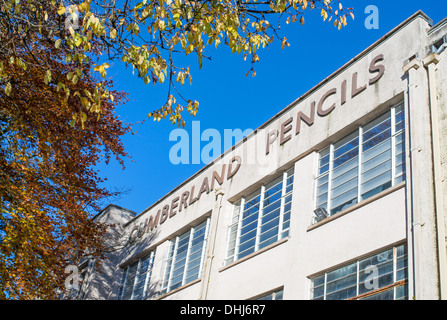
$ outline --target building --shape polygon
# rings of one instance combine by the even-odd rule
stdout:
[[[91,272],[91,262],[83,265],[82,299],[186,299],[190,300],[257,299],[447,299],[446,221],[447,207],[447,49],[447,18],[436,25],[422,12],[417,12],[284,109],[239,143],[139,214],[111,205],[97,215],[95,220],[116,224],[110,239],[113,248],[100,272]]]

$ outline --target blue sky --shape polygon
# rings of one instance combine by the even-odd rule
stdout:
[[[255,129],[332,73],[415,12],[421,10],[429,16],[435,24],[447,16],[447,3],[442,0],[397,0],[393,1],[377,0],[343,0],[343,6],[354,8],[355,20],[348,19],[348,25],[340,30],[334,27],[332,23],[323,22],[318,12],[307,12],[305,24],[284,24],[281,28],[282,35],[287,37],[290,47],[280,50],[280,41],[258,52],[261,61],[256,66],[256,77],[245,76],[251,66],[249,62],[244,62],[242,56],[231,54],[229,47],[220,45],[217,50],[210,49],[209,54],[213,60],[204,59],[202,69],[198,70],[197,59],[185,59],[185,63],[190,66],[193,78],[193,86],[188,84],[180,88],[182,95],[200,102],[199,111],[195,117],[184,117],[187,121],[185,129],[190,130],[192,121],[200,121],[201,131],[209,128],[216,129],[223,135],[223,129]],[[176,128],[168,120],[157,122],[148,119],[147,114],[165,102],[167,93],[165,85],[145,84],[121,64],[113,63],[107,74],[112,77],[116,89],[128,92],[130,101],[117,109],[117,113],[125,122],[132,123],[147,120],[133,127],[137,134],[124,136],[123,142],[132,159],[126,159],[126,169],[122,170],[114,160],[108,165],[99,165],[100,176],[108,179],[103,186],[110,189],[127,190],[120,198],[110,200],[115,204],[140,213],[199,170],[205,164],[171,164],[169,157],[169,151],[176,142],[169,141],[169,133]],[[379,26],[378,30],[365,28],[364,22],[368,15],[364,9],[369,5],[375,5],[379,10]],[[202,146],[208,142],[202,142]]]

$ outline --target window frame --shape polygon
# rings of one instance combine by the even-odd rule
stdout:
[[[283,300],[284,289],[282,286],[281,288],[270,291],[263,294],[251,300],[265,301],[268,300]]]
[[[153,269],[154,260],[155,256],[155,249],[137,260],[130,263],[125,266],[122,271],[122,276],[118,292],[118,300],[136,300],[135,297],[137,285],[140,281],[139,277],[143,273],[141,269],[145,260],[149,259],[148,263],[147,268],[144,272],[144,278],[143,290],[140,301],[148,297],[148,289]],[[132,291],[129,299],[124,299],[125,290],[129,280],[129,268],[136,263],[137,263],[135,274],[132,285]]]
[[[210,216],[205,220],[181,234],[170,240],[169,246],[167,250],[167,254],[164,260],[165,264],[161,293],[165,294],[180,288],[189,283],[200,278],[203,270],[207,247],[210,224]],[[187,279],[187,273],[191,270],[187,268],[190,262],[191,254],[191,248],[199,244],[192,245],[193,240],[197,238],[193,237],[196,231],[198,231],[203,227],[205,228],[203,241],[201,241],[202,245],[198,272],[194,276],[194,278],[188,277]],[[172,268],[176,266],[178,256],[179,258],[178,249],[179,243],[182,237],[187,235],[188,239],[184,265],[183,263],[182,279],[180,285],[173,287],[172,281],[174,277],[174,273]],[[179,283],[173,283],[176,285]]]
[[[233,204],[233,210],[228,228],[226,254],[224,262],[225,267],[245,257],[255,253],[283,239],[288,237],[290,230],[290,221],[293,197],[294,173],[294,167],[291,167],[280,175],[270,180],[255,191],[246,197],[243,197],[238,201]],[[242,222],[251,216],[244,217],[244,212],[247,212],[246,204],[259,197],[259,200],[254,207],[258,206],[257,213],[257,218],[253,221],[244,226]],[[255,235],[242,243],[243,244],[254,240],[254,245],[240,252],[241,246],[241,237],[256,230]],[[248,225],[256,222],[256,227],[242,235],[242,229]],[[262,219],[277,211],[279,210],[278,217],[275,217],[263,223]],[[261,241],[262,236],[277,228],[279,230],[272,236]],[[278,219],[277,223],[266,231],[262,231],[262,228],[271,222],[272,221]],[[280,192],[280,197],[272,202],[265,205],[265,201],[278,194]],[[272,190],[281,183],[281,190],[274,191],[273,193],[266,196],[267,192]],[[272,209],[265,214],[265,209],[279,202],[279,207]],[[275,237],[276,239],[271,242]],[[247,251],[251,252],[245,253]]]
[[[403,300],[409,298],[408,285],[409,270],[408,257],[408,247],[406,243],[393,246],[375,253],[359,258],[352,262],[349,262],[340,266],[318,274],[309,278],[310,283],[309,300],[327,300],[327,296],[328,274],[335,272],[354,265],[356,266],[355,275],[356,279],[355,288],[356,294],[344,300],[358,300],[368,298],[386,291],[393,289],[393,300],[396,300],[397,296],[397,289],[402,286],[407,286],[405,295],[399,299]],[[360,273],[366,269],[360,269],[360,264],[368,259],[376,257],[388,251],[392,251],[392,283],[361,293],[359,293],[361,280],[360,279]],[[314,293],[314,280],[323,276],[324,276],[323,285],[323,294],[315,298]],[[347,278],[349,275],[353,275],[354,272],[331,281],[332,282],[338,281],[343,278]],[[405,276],[402,280],[397,278],[398,273],[403,271]],[[404,266],[398,269],[400,259],[405,262]],[[401,247],[404,253],[399,256],[398,251]],[[338,291],[346,289],[350,287],[343,287]],[[383,274],[378,276],[383,278]],[[332,294],[337,291],[334,291],[329,294]]]
[[[314,210],[320,208],[324,208],[327,214],[326,218],[333,216],[373,196],[379,192],[368,195],[368,192],[374,191],[374,188],[364,191],[363,189],[364,177],[366,173],[390,161],[391,185],[382,190],[383,191],[392,187],[405,180],[406,174],[406,163],[405,158],[398,165],[396,157],[400,156],[405,157],[406,151],[405,122],[405,109],[404,102],[400,102],[364,125],[360,126],[354,131],[330,144],[317,153],[317,170],[314,181]],[[337,147],[340,148],[358,139],[357,147],[342,154],[337,157],[338,158],[358,148],[357,154],[348,160],[344,161],[339,167],[345,165],[351,161],[355,161],[354,167],[347,170],[336,177],[338,178],[352,170],[357,169],[356,176],[339,184],[338,186],[346,184],[350,181],[356,179],[357,181],[356,186],[341,193],[333,198],[334,191],[333,187],[334,177],[334,157],[336,145],[351,136],[355,136]],[[364,157],[367,152],[383,143],[389,143],[391,148],[384,151],[380,151],[379,155],[390,150],[391,154],[389,158],[379,164],[375,164],[368,170],[362,172],[363,167],[365,167]],[[364,128],[378,120],[381,120],[366,131],[366,132],[373,129],[390,120],[390,128],[382,131],[375,135],[370,137],[364,141]],[[333,199],[351,191],[356,188],[358,196],[333,208]],[[364,143],[381,135],[386,133],[390,129],[390,136],[372,147],[364,150]],[[390,170],[386,170],[365,181],[371,181],[380,176],[387,173]],[[326,219],[318,219],[314,213],[312,220],[312,225]],[[402,113],[404,117],[397,123],[397,115]],[[403,150],[397,155],[398,145],[403,146]],[[396,168],[402,165],[402,171],[396,174]],[[328,156],[327,162],[320,163]],[[403,124],[403,127],[397,128],[398,124]],[[320,189],[325,183],[328,186]],[[402,139],[396,142],[400,135]],[[320,171],[327,166],[324,172]],[[321,183],[325,178],[327,182]],[[343,207],[337,211],[338,206]],[[378,156],[373,156],[369,161]]]

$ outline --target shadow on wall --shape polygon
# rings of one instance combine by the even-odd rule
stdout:
[[[132,237],[120,225],[109,224],[107,242],[108,244],[104,259],[99,265],[94,261],[90,262],[88,277],[85,281],[84,294],[82,299],[93,300],[117,300],[121,281],[123,274],[123,269],[131,263],[141,258],[149,253],[153,240],[157,237],[158,233],[156,229],[150,233],[145,233],[137,237]],[[151,283],[149,287],[147,296],[155,296],[159,295],[160,283]],[[133,226],[126,226],[126,230],[133,230]]]

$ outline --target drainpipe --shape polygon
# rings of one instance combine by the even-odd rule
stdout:
[[[415,262],[419,260],[421,249],[419,240],[421,236],[420,223],[419,224],[420,218],[416,214],[414,207],[414,190],[413,174],[407,175],[407,185],[408,195],[407,199],[408,223],[408,246],[409,262],[413,262],[409,267],[409,298],[415,299],[419,296],[418,291],[419,289],[417,285],[420,283],[420,268]],[[405,113],[405,121],[408,125],[408,129],[406,130],[406,141],[408,141],[408,147],[409,151],[406,157],[406,161],[411,173],[413,172],[413,167],[412,156],[413,150],[412,135],[412,113],[411,113],[413,97],[415,71],[420,68],[419,59],[415,58],[403,67],[404,72],[407,76],[407,80],[408,82],[405,97],[405,104],[408,108]]]
[[[441,156],[439,118],[437,100],[437,95],[436,91],[437,87],[435,71],[436,71],[436,66],[441,56],[437,53],[433,53],[424,58],[423,62],[428,74],[429,90],[429,96],[431,120],[433,158],[434,162],[433,166],[434,172],[435,206],[436,220],[437,230],[438,260],[440,291],[440,297],[443,301],[447,299],[447,265],[446,242],[445,219],[445,211],[443,207],[444,199],[443,200],[442,179]],[[439,51],[441,53],[445,46],[442,46]]]
[[[209,284],[211,279],[212,266],[215,255],[215,247],[221,208],[222,206],[222,201],[224,193],[223,189],[219,188],[215,192],[216,199],[215,206],[212,212],[210,224],[209,239],[202,279],[202,283],[200,295],[200,300],[207,300]]]

